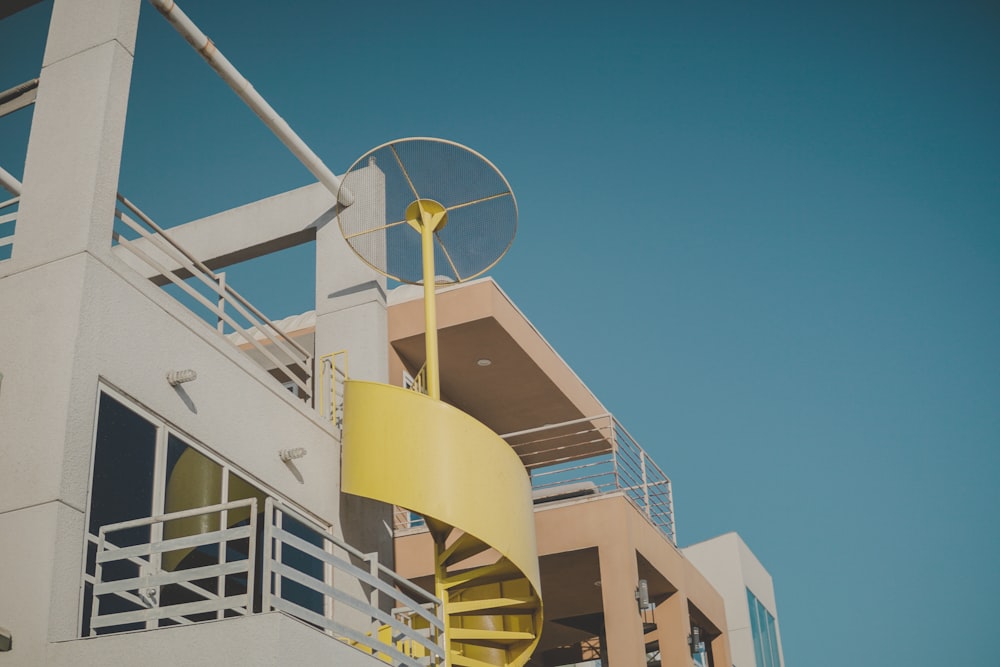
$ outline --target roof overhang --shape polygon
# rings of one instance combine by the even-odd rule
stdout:
[[[441,393],[443,399],[476,418],[501,435],[577,420],[606,413],[605,409],[588,388],[491,278],[437,289],[437,303]],[[425,360],[423,287],[406,285],[393,290],[389,297],[388,331],[391,350],[409,373],[416,374]],[[545,444],[532,444],[532,452],[519,451],[522,457],[529,456],[536,462],[545,456]],[[602,441],[580,455],[590,455],[608,448],[608,443]]]

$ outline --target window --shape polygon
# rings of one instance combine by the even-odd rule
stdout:
[[[229,617],[261,609],[264,520],[262,515],[268,495],[260,485],[171,429],[158,417],[139,408],[111,390],[100,389],[85,543],[84,592],[81,602],[81,636],[137,630]],[[91,632],[95,581],[118,582],[119,591],[98,595],[100,619],[120,613],[131,622],[107,626],[103,621]],[[323,615],[323,597],[289,587],[280,596]],[[325,579],[322,562],[302,556],[290,566],[321,580]],[[243,596],[246,609],[214,608],[205,611],[204,601]],[[143,608],[182,608],[190,611],[132,622]],[[257,529],[235,537],[204,539],[212,533],[252,525]],[[153,522],[154,515],[169,514],[213,506],[209,512]],[[142,545],[180,539],[177,549],[144,551]],[[255,499],[257,515],[252,519],[249,503],[217,510],[214,505]],[[149,587],[124,586],[126,580],[142,580],[148,574],[158,581]],[[322,537],[291,527],[311,544],[322,545]],[[115,557],[115,551],[134,546],[131,557]],[[108,530],[110,525],[133,520],[141,524]],[[254,576],[252,601],[248,591],[250,572]],[[173,576],[185,570],[192,570],[188,578]],[[250,554],[251,532],[257,547]],[[106,527],[102,544],[100,528]],[[329,529],[318,524],[312,530]]]
[[[97,554],[97,535],[101,526],[151,515],[153,510],[155,458],[156,454],[157,428],[149,421],[102,391],[100,398],[95,440],[94,463],[91,486],[85,560],[85,591],[82,602],[82,635],[89,635],[93,585]],[[116,547],[123,548],[148,542],[151,538],[150,527],[131,528],[116,535]],[[117,562],[109,566],[107,578],[117,580],[139,576],[139,566],[129,562]],[[102,609],[106,613],[130,612],[136,605],[118,596],[106,596]],[[142,629],[142,625],[121,627],[121,630]]]
[[[747,595],[754,646],[756,663],[757,667],[782,667],[775,628],[775,618],[763,605],[748,588]]]

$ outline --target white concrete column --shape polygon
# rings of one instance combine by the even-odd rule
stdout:
[[[316,242],[316,352],[317,357],[343,349],[348,350],[350,374],[353,379],[387,382],[388,378],[388,338],[386,308],[386,278],[358,258],[343,237],[335,219],[317,229]],[[346,181],[355,196],[355,203],[343,212],[345,217],[369,219],[376,225],[385,223],[384,180],[370,177],[355,178],[353,173]]]
[[[343,237],[336,219],[316,229],[316,316],[315,357],[347,349],[350,379],[388,382],[388,332],[386,302],[386,279],[358,258]],[[341,493],[338,532],[349,544],[367,553],[379,553],[379,561],[389,567],[394,567],[391,506],[381,502]],[[373,225],[385,224],[384,186],[381,178],[349,178],[345,181],[355,195],[355,203],[345,210],[344,215],[369,219]],[[336,586],[348,590],[357,586],[351,577],[338,574]],[[339,621],[350,624],[354,621],[349,609],[342,608],[334,612]]]
[[[86,346],[84,321],[96,309],[91,274],[92,256],[110,253],[111,233],[140,0],[55,0],[31,127],[13,254],[0,273],[0,309],[9,325],[0,331],[0,370],[5,376],[0,403],[0,496],[5,537],[30,549],[0,549],[0,590],[13,592],[0,595],[0,625],[16,625],[13,664],[39,664],[44,642],[71,639],[77,636],[85,497],[97,380],[94,348]]]
[[[96,255],[109,252],[140,0],[55,0],[35,105],[25,165],[23,191],[9,272],[16,272],[85,251]]]

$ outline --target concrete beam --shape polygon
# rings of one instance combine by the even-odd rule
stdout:
[[[38,78],[34,78],[4,91],[0,93],[0,117],[8,115],[34,103],[37,96]]]
[[[335,222],[339,209],[335,197],[323,184],[315,183],[170,228],[166,231],[175,242],[213,270],[316,240],[318,231]],[[323,275],[318,277],[318,293],[336,291],[346,286],[369,282],[375,274],[350,252],[340,253],[340,246],[347,248],[336,223],[323,233],[326,250],[318,251],[317,267],[324,267]],[[372,192],[364,192],[357,202],[344,211],[351,216],[383,216],[379,220],[384,220],[384,192],[376,187]],[[113,250],[127,264],[158,285],[166,284],[168,280],[124,248],[117,247]],[[163,255],[143,238],[132,243],[159,260]],[[352,172],[351,182],[357,187],[368,181],[362,175],[365,169],[378,169],[373,166]],[[164,266],[170,270],[179,269],[179,263],[164,260]],[[178,275],[185,279],[189,274],[183,270]],[[156,222],[156,214],[145,212]],[[363,277],[354,276],[361,269]],[[336,267],[326,267],[331,261]]]
[[[167,232],[174,241],[214,270],[312,241],[316,238],[316,230],[336,217],[335,198],[322,184],[316,183],[170,228]],[[126,263],[156,284],[165,284],[168,280],[124,248],[116,245],[115,253]],[[144,239],[132,242],[142,250],[159,259],[160,252]],[[178,263],[165,263],[168,269],[180,268]],[[188,277],[187,272],[181,272],[181,277]]]

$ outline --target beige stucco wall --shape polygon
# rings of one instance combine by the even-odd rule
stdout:
[[[578,589],[601,592],[600,608],[573,610],[580,614],[604,610],[607,635],[607,646],[611,665],[645,664],[643,626],[634,595],[639,580],[637,554],[645,558],[676,593],[655,611],[664,667],[689,667],[692,661],[686,640],[690,631],[689,605],[696,606],[722,633],[712,644],[717,667],[728,667],[730,663],[724,600],[700,571],[620,494],[537,507],[534,515],[539,557],[567,553],[572,558],[592,558],[595,546],[598,553],[600,586],[597,590],[594,580],[576,581],[560,589],[543,572],[542,593],[545,604],[555,608],[559,598],[578,597]],[[396,539],[396,566],[403,576],[418,578],[432,573],[432,543],[428,532],[417,532]],[[490,556],[484,555],[478,560],[469,560],[468,566],[486,563]],[[541,643],[545,646],[545,632]]]
[[[656,615],[663,667],[687,667],[691,659],[686,640],[690,632],[690,621],[685,603],[694,604],[722,633],[718,641],[713,643],[716,665],[730,665],[723,598],[678,550],[622,496],[612,496],[547,508],[543,507],[536,512],[536,531],[540,554],[576,551],[597,544],[601,560],[602,593],[611,664],[639,664],[644,658],[640,620],[634,595],[639,575],[634,554],[641,554],[677,591]]]

